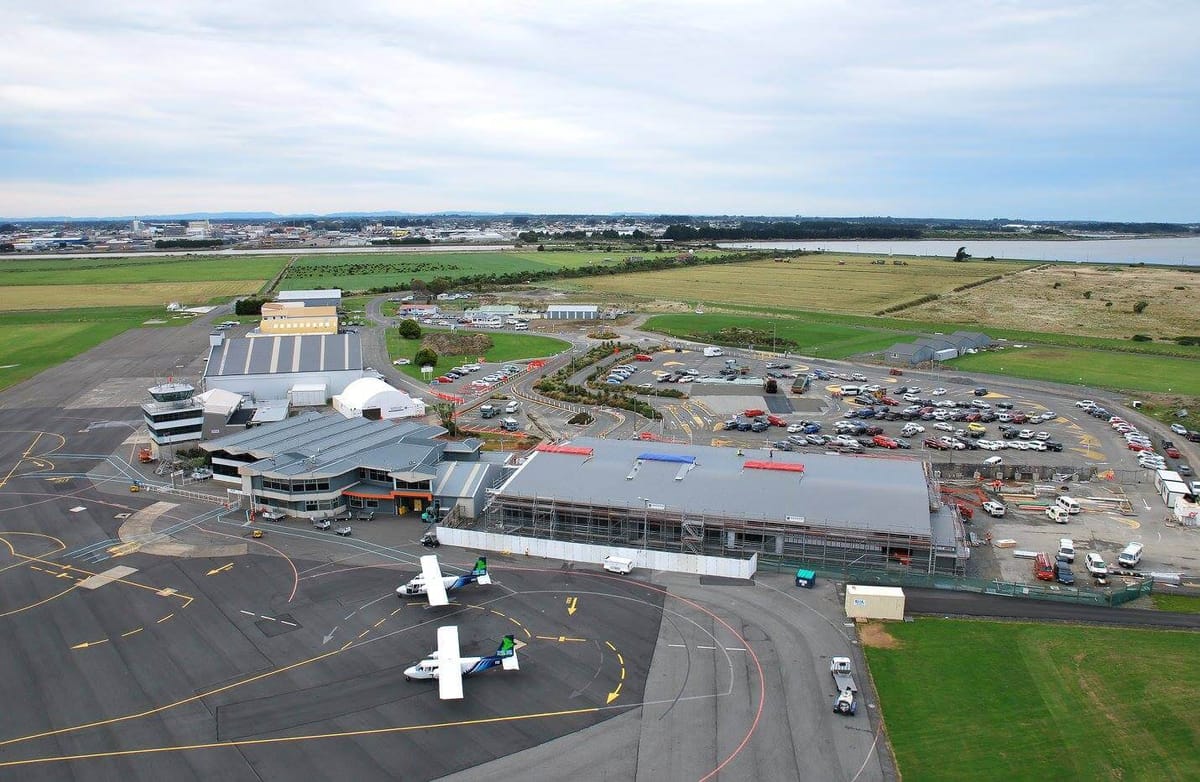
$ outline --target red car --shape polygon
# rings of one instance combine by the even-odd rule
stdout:
[[[638,354],[634,356],[635,360],[640,361],[648,362],[653,361],[653,356],[646,354]]]
[[[1171,458],[1177,459],[1181,457],[1179,450],[1173,446],[1165,449],[1165,455]]]
[[[778,416],[770,413],[767,417],[767,421],[770,425],[774,426],[783,427],[787,426],[787,422],[782,418]]]
[[[1149,447],[1140,443],[1128,443],[1128,449],[1132,451],[1152,451],[1152,448]]]
[[[873,439],[876,446],[892,449],[898,448],[898,444],[892,439],[883,435],[875,435]]]
[[[879,401],[883,404],[887,406],[899,406],[899,401],[889,396],[883,396]]]
[[[434,383],[445,384],[453,383],[453,379],[447,376],[443,375],[438,377],[433,381]]]
[[[947,447],[937,439],[933,438],[928,438],[923,441],[924,446],[927,448],[939,450],[945,450]]]
[[[750,409],[747,409],[743,411],[744,416],[748,418],[756,418],[765,414],[765,410],[754,408]]]

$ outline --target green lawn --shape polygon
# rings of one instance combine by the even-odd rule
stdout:
[[[1167,594],[1154,591],[1151,596],[1154,606],[1160,610],[1184,613],[1200,613],[1200,597],[1176,594]]]
[[[167,320],[169,325],[185,324],[188,320],[173,320],[159,307],[149,308],[105,308],[48,312],[40,311],[0,313],[0,389],[14,385],[93,347],[131,328],[141,327],[144,321],[154,319]]]
[[[1193,359],[1064,347],[1032,347],[964,356],[945,364],[949,369],[962,372],[977,371],[1126,391],[1142,391],[1195,394],[1200,391],[1200,361]]]
[[[489,333],[494,346],[485,353],[486,361],[499,363],[520,361],[534,358],[549,357],[570,347],[568,342],[550,337],[502,333]],[[395,327],[386,331],[386,341],[389,359],[407,358],[412,359],[420,345],[420,340],[405,340],[400,338]],[[438,374],[457,365],[475,362],[479,357],[475,355],[464,355],[448,356],[439,356]],[[424,380],[418,367],[410,364],[396,369],[419,381]],[[434,333],[441,330],[423,329],[423,333]]]
[[[962,780],[1133,780],[1200,779],[1200,713],[1195,708],[1195,692],[1200,680],[1200,635],[1195,633],[918,618],[917,622],[886,625],[886,630],[899,644],[898,648],[864,647],[881,702],[882,713],[904,780],[958,782]]]

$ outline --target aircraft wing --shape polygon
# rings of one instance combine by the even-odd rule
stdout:
[[[448,605],[448,598],[436,555],[427,555],[420,558],[424,583],[429,604],[433,606],[443,606]],[[454,642],[457,646],[457,634]],[[455,657],[458,657],[456,645]]]
[[[459,645],[458,626],[446,626],[437,628],[439,698],[444,700],[449,699],[463,699],[462,672]]]

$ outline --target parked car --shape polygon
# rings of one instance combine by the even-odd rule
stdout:
[[[1085,566],[1089,574],[1094,576],[1099,575],[1107,575],[1107,565],[1099,553],[1089,552],[1085,558]]]
[[[998,501],[990,500],[985,502],[982,505],[983,510],[993,517],[999,518],[1004,516],[1006,512],[1006,507]]]
[[[1173,423],[1170,427],[1171,431],[1178,435],[1182,436],[1186,436],[1188,434],[1188,430],[1182,425],[1177,423]]]
[[[336,535],[347,537],[351,536],[352,532],[352,529],[350,525],[338,526],[334,531]]]
[[[987,387],[977,387],[973,389],[973,394],[978,397],[985,396],[988,392]]]
[[[318,519],[313,521],[313,525],[316,529],[321,530],[327,530],[331,528],[332,522],[328,519]]]
[[[1167,457],[1176,459],[1181,458],[1180,451],[1176,448],[1172,446],[1165,449],[1165,454]]]

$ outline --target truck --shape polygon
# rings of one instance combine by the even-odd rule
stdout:
[[[488,419],[497,416],[499,411],[496,407],[490,404],[484,404],[479,408],[481,417],[484,419]]]
[[[723,350],[719,347],[710,346],[704,348],[703,353],[705,357],[717,357],[723,355]]]
[[[848,690],[852,693],[857,693],[857,687],[853,677],[852,665],[849,657],[832,657],[830,663],[830,672],[839,693],[843,693]]]

